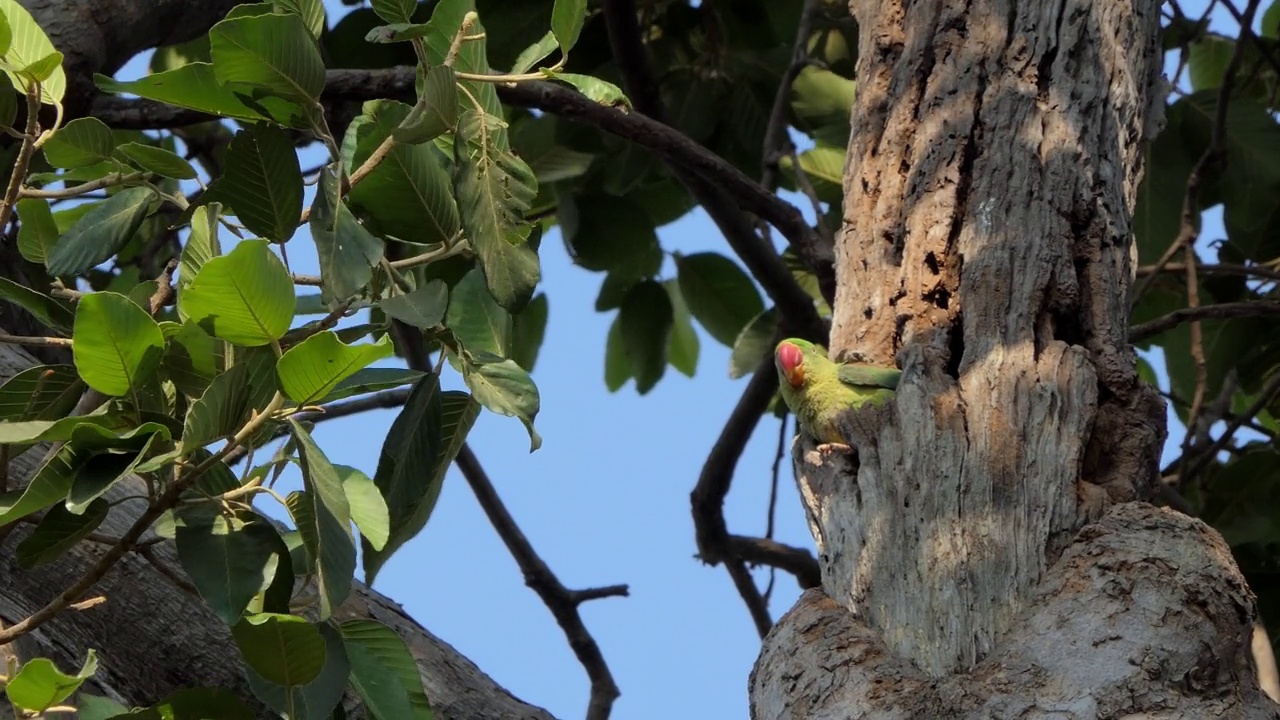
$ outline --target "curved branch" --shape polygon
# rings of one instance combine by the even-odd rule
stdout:
[[[1244,302],[1224,303],[1205,306],[1182,308],[1150,321],[1130,327],[1129,337],[1130,343],[1140,343],[1154,336],[1188,322],[1206,319],[1225,319],[1249,317],[1280,317],[1280,302],[1248,301]]]

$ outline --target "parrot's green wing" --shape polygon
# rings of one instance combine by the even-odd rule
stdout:
[[[862,387],[876,387],[890,389],[896,389],[902,373],[899,369],[862,364],[841,364],[838,370],[838,375],[841,382],[847,385]]]

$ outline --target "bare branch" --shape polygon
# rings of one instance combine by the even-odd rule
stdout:
[[[752,565],[763,565],[781,569],[795,576],[798,584],[803,589],[821,586],[820,567],[810,551],[781,543],[771,539],[736,535],[729,535],[727,544],[733,555]]]
[[[737,589],[748,609],[761,640],[767,635],[773,624],[765,599],[757,587],[748,569],[743,561],[735,559],[725,561],[725,565]]]
[[[1192,308],[1182,308],[1150,321],[1131,327],[1129,331],[1129,339],[1131,343],[1140,343],[1154,336],[1192,320],[1214,319],[1225,319],[1245,317],[1280,317],[1280,302],[1266,301],[1244,301],[1246,302],[1223,303]]]
[[[1274,281],[1280,281],[1280,272],[1263,266],[1230,264],[1201,264],[1197,267],[1199,272],[1205,274],[1215,274],[1254,277]],[[1162,272],[1172,274],[1178,274],[1185,273],[1187,266],[1183,263],[1169,263],[1162,268],[1158,269],[1154,265],[1140,266],[1136,272],[1137,277],[1147,277]]]
[[[1217,440],[1200,454],[1185,471],[1180,473],[1179,484],[1184,485],[1189,480],[1195,477],[1228,445],[1235,433],[1248,421],[1255,417],[1271,403],[1280,393],[1280,372],[1270,377],[1259,392],[1255,402],[1239,416],[1230,421]]]
[[[577,607],[586,598],[626,595],[626,586],[615,586],[610,593],[599,590],[572,591],[565,587],[536,552],[498,496],[494,487],[469,446],[464,443],[455,462],[475,494],[483,510],[521,569],[527,585],[537,593],[564,631],[574,653],[586,671],[592,686],[587,715],[588,720],[603,720],[609,716],[613,703],[620,693],[601,651],[583,622]]]

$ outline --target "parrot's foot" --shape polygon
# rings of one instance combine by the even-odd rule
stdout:
[[[831,455],[844,455],[851,456],[857,453],[850,445],[842,443],[820,443],[816,448],[820,455],[824,457]]]

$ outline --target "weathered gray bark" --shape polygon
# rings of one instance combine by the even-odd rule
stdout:
[[[797,445],[797,476],[820,554],[826,600],[810,592],[767,638],[751,684],[754,718],[873,717],[1118,717],[1128,713],[1163,712],[1162,717],[1273,717],[1276,707],[1259,691],[1249,652],[1254,601],[1220,537],[1202,524],[1139,504],[1155,480],[1165,412],[1157,394],[1138,380],[1126,333],[1131,214],[1142,167],[1142,140],[1157,107],[1159,0],[1118,3],[1036,0],[915,3],[902,0],[852,0],[860,28],[858,86],[845,178],[844,225],[837,249],[837,294],[831,344],[833,355],[899,363],[905,373],[894,403],[851,415],[846,430],[853,452]]]
[[[225,625],[199,601],[174,585],[141,556],[129,553],[93,591],[107,601],[80,612],[68,612],[1,652],[16,652],[21,658],[50,657],[67,671],[78,667],[89,647],[99,651],[100,669],[86,689],[129,705],[147,705],[183,687],[226,687],[251,699],[238,654]],[[69,117],[88,106],[92,72],[114,73],[129,57],[146,48],[198,36],[223,15],[235,0],[21,0],[67,57]],[[374,618],[397,630],[418,661],[425,689],[439,718],[462,720],[550,719],[549,713],[514,697],[453,648],[412,620],[391,600],[357,582],[351,598],[339,612],[340,618]],[[102,553],[103,546],[83,542],[58,562],[30,571],[16,567],[12,550],[30,530],[22,526],[0,542],[0,620],[8,624],[25,617],[57,595]],[[20,348],[0,344],[0,380],[39,362]],[[119,536],[143,504],[130,502],[118,505],[99,532]],[[41,457],[35,449],[10,463],[10,485],[21,486]],[[22,276],[12,252],[0,254],[0,273]],[[169,567],[180,568],[170,544],[156,545],[158,559]],[[115,488],[117,495],[139,494],[139,486]],[[8,332],[15,318],[6,310],[0,322]],[[349,703],[349,717],[366,717],[361,709]]]

